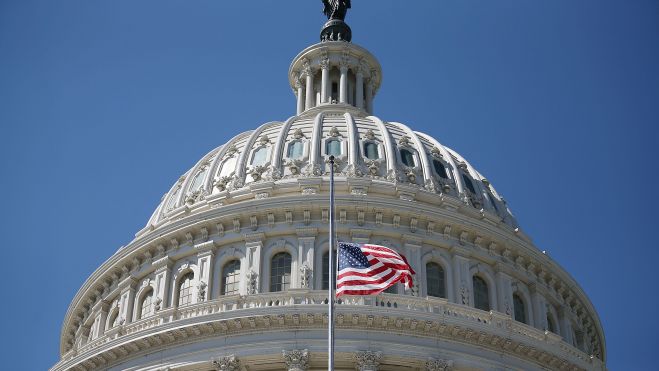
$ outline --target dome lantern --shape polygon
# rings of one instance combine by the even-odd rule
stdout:
[[[314,108],[332,104],[357,108],[368,113],[373,113],[373,99],[380,85],[382,73],[380,64],[374,56],[367,50],[350,42],[352,37],[351,30],[344,20],[347,9],[350,8],[350,1],[325,1],[325,13],[329,19],[321,31],[321,42],[307,48],[295,57],[289,69],[289,83],[297,98],[297,115]]]

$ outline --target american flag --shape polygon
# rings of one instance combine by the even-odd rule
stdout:
[[[408,289],[412,286],[412,275],[415,274],[405,258],[392,249],[380,245],[339,242],[338,257],[338,273],[336,281],[336,296],[347,295],[376,295],[398,282],[403,282]]]

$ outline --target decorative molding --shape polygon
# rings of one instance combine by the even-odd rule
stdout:
[[[217,371],[240,371],[241,368],[240,361],[235,355],[228,355],[230,356],[225,356],[212,360],[213,365]]]
[[[287,367],[288,371],[303,371],[309,369],[309,353],[307,349],[301,350],[289,350],[291,351],[283,350],[282,354]]]
[[[356,352],[354,356],[356,364],[356,369],[359,371],[377,371],[382,357],[382,352],[366,351],[360,351]]]

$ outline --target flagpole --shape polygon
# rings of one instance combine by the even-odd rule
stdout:
[[[335,160],[334,156],[329,156],[330,174],[330,197],[329,220],[329,294],[328,337],[328,371],[334,371],[334,310],[335,288],[335,279],[336,277],[334,273],[336,271],[334,254],[335,242],[334,219],[334,166]]]

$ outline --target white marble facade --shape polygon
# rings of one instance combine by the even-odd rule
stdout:
[[[589,299],[570,275],[532,243],[519,227],[506,202],[469,162],[434,138],[394,122],[386,122],[372,115],[374,97],[380,85],[380,64],[368,51],[352,43],[327,42],[306,48],[292,63],[288,78],[297,97],[297,114],[283,122],[270,122],[237,136],[208,154],[174,184],[148,222],[131,243],[119,250],[88,278],[72,302],[64,321],[61,338],[61,359],[51,370],[298,370],[327,369],[327,296],[323,257],[328,250],[328,156],[336,155],[336,211],[338,240],[378,243],[392,247],[405,254],[416,272],[414,289],[406,291],[400,285],[376,297],[345,297],[337,306],[336,369],[354,370],[605,370],[605,342],[599,318]]]

